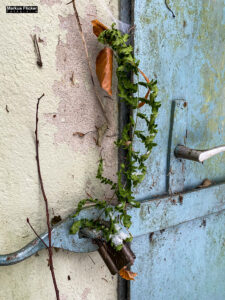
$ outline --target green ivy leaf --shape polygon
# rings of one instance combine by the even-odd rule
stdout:
[[[116,251],[118,251],[122,250],[123,246],[123,244],[119,245],[116,246],[116,248],[113,244],[112,246],[114,246]]]
[[[76,234],[79,230],[81,228],[81,224],[82,224],[81,220],[77,220],[79,221],[75,221],[71,227],[70,230],[70,234]]]
[[[126,228],[130,228],[131,224],[132,224],[131,221],[131,216],[127,214],[124,214],[123,217],[123,223]]]

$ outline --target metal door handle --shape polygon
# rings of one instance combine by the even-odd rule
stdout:
[[[177,158],[179,158],[196,161],[198,162],[202,162],[212,157],[217,154],[224,152],[225,152],[225,145],[218,146],[207,150],[198,150],[189,148],[183,145],[177,145],[175,149],[174,153]]]
[[[75,219],[70,216],[64,220],[52,227],[52,246],[58,248],[78,253],[85,253],[95,251],[99,248],[97,245],[92,243],[94,239],[100,236],[93,231],[87,229],[83,229],[81,233],[83,236],[83,238],[77,234],[75,235],[70,235],[69,231]],[[40,235],[41,240],[37,238],[21,249],[13,253],[2,255],[0,255],[0,266],[12,265],[20,262],[24,260],[33,255],[40,250],[46,248],[42,241],[48,246],[48,231]],[[90,208],[86,208],[88,209],[82,211],[81,216],[98,216],[97,212]]]

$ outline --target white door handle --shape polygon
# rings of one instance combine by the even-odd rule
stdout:
[[[183,145],[177,145],[175,149],[174,153],[177,158],[179,158],[196,161],[198,162],[202,162],[212,157],[217,154],[224,152],[225,152],[225,145],[218,146],[207,150],[198,150],[189,148]]]

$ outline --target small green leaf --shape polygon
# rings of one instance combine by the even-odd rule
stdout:
[[[131,216],[127,214],[123,215],[123,223],[126,228],[130,228],[131,224],[132,224],[131,221]]]
[[[117,247],[114,246],[116,250],[117,251],[118,251],[122,250],[123,246],[123,244],[119,245],[115,246]]]
[[[129,236],[131,237],[126,238],[125,242],[131,242],[133,240],[133,236]]]
[[[77,220],[79,221],[75,221],[71,227],[70,230],[70,234],[76,234],[79,230],[81,227],[81,220]]]

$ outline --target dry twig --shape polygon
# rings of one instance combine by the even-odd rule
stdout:
[[[44,199],[46,212],[46,219],[48,230],[49,247],[46,249],[48,249],[49,259],[49,266],[51,273],[54,286],[57,300],[60,300],[58,287],[57,284],[55,275],[54,270],[53,261],[53,257],[51,239],[51,228],[50,221],[48,204],[48,200],[45,191],[42,177],[41,172],[39,156],[39,149],[38,130],[38,118],[39,106],[40,100],[44,97],[43,93],[42,96],[38,99],[36,107],[36,125],[35,136],[36,152],[36,156],[38,175],[39,179],[42,193]]]

